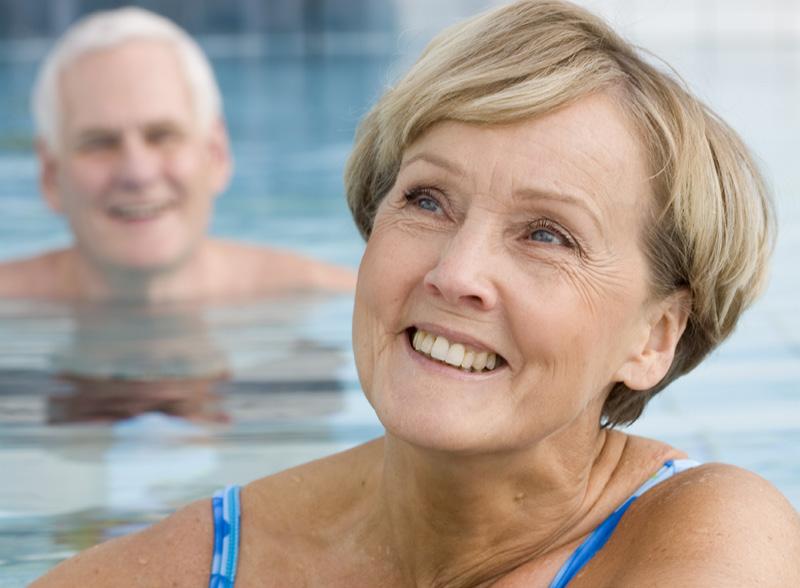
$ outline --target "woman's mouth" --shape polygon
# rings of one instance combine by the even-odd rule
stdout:
[[[452,342],[442,335],[437,335],[411,327],[407,332],[412,348],[418,353],[436,361],[458,368],[468,372],[483,373],[492,371],[505,364],[505,359],[493,352],[473,348],[467,344]]]

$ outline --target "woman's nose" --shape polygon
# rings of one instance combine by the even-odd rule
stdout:
[[[498,270],[496,258],[488,229],[484,227],[478,227],[465,223],[446,244],[440,255],[437,263],[424,277],[424,288],[433,296],[440,297],[450,304],[456,306],[467,305],[479,310],[492,310],[497,302],[498,295],[496,279]]]

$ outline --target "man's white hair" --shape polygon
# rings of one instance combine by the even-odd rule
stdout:
[[[67,67],[84,54],[92,51],[111,48],[132,40],[151,40],[168,42],[173,46],[189,86],[198,123],[203,130],[208,130],[221,114],[221,101],[220,92],[210,64],[203,51],[190,35],[167,18],[138,7],[125,7],[112,10],[95,12],[81,19],[68,29],[51,50],[41,65],[33,89],[31,107],[37,137],[54,153],[61,148],[61,125],[62,107],[59,88],[60,77]]]

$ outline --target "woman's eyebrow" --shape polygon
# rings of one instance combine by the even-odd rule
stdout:
[[[455,175],[464,175],[465,171],[460,165],[437,154],[425,152],[421,152],[403,160],[400,166],[400,170],[418,161],[422,161],[441,168]]]
[[[526,187],[515,191],[514,196],[529,200],[550,200],[554,201],[581,209],[591,220],[599,232],[603,233],[603,227],[600,221],[600,214],[590,202],[588,198],[583,198],[566,192],[556,191],[531,187]]]

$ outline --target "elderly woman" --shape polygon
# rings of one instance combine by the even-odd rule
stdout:
[[[638,419],[649,398],[695,366],[733,330],[740,315],[763,287],[773,236],[771,205],[758,172],[737,135],[672,78],[656,70],[594,15],[556,0],[528,0],[506,6],[449,29],[434,40],[411,71],[379,101],[360,126],[346,178],[349,203],[367,244],[359,274],[353,328],[355,356],[363,389],[386,430],[385,438],[256,482],[190,506],[144,532],[107,543],[58,567],[39,586],[205,586],[228,586],[267,586],[630,587],[653,586],[800,586],[800,521],[790,504],[766,481],[732,466],[691,462],[683,453],[660,442],[629,436],[613,428]]]

